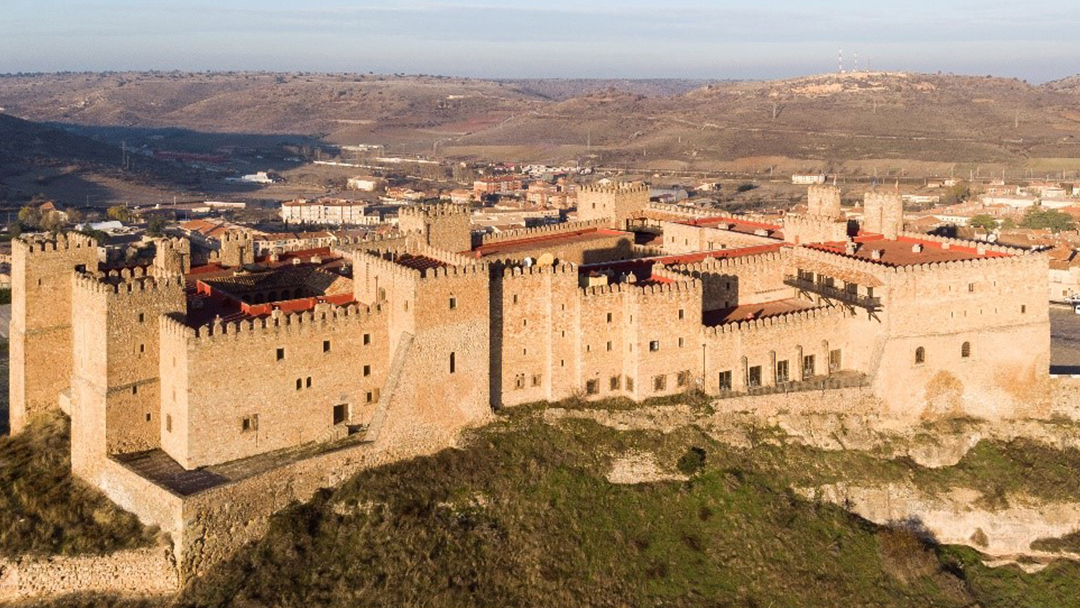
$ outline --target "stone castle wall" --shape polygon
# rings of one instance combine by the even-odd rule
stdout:
[[[783,284],[784,274],[789,271],[790,252],[786,249],[775,252],[729,258],[710,258],[700,262],[673,266],[672,271],[700,280],[703,286],[703,310],[718,310],[746,304],[763,303],[793,297],[794,289]]]
[[[747,247],[779,243],[777,239],[768,235],[767,230],[762,234],[732,231],[721,227],[709,226],[698,226],[677,222],[662,222],[664,251],[668,254],[680,254],[696,252]]]

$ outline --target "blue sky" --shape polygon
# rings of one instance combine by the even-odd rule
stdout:
[[[1080,8],[1075,0],[977,0],[833,1],[541,0],[506,1],[325,0],[0,0],[0,72],[33,71],[154,69],[402,72],[490,77],[636,77],[775,78],[836,70],[838,48],[843,47],[848,68],[858,52],[861,68],[1014,76],[1038,82],[1080,73]]]

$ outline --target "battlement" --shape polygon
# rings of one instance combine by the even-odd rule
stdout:
[[[218,319],[197,327],[191,327],[185,324],[181,315],[169,314],[162,317],[162,331],[171,335],[185,338],[197,345],[228,339],[258,339],[282,331],[319,333],[336,324],[355,323],[367,323],[384,313],[381,306],[368,306],[355,303],[339,306],[335,306],[328,303],[320,303],[315,309],[291,313],[287,313],[277,310],[270,316],[232,321],[225,321]]]
[[[874,260],[854,257],[841,252],[831,251],[812,246],[796,246],[794,250],[796,260],[816,260],[881,277],[952,272],[967,269],[976,273],[995,267],[1034,265],[1046,265],[1048,257],[1044,252],[1029,252],[1024,255],[996,255],[992,257],[981,257],[900,265],[891,265],[885,260]],[[859,244],[872,250],[874,240]],[[953,239],[945,239],[945,244],[957,244]],[[919,239],[923,239],[923,235],[915,235]]]
[[[21,236],[12,242],[12,246],[22,251],[28,256],[40,257],[62,252],[77,250],[95,249],[100,245],[95,237],[74,232],[66,232],[53,235],[35,234]]]
[[[578,186],[578,192],[604,194],[623,194],[644,193],[648,194],[649,190],[649,185],[639,182],[620,182],[615,184],[602,185],[596,184],[584,185]]]
[[[756,266],[763,266],[775,263],[781,263],[790,257],[791,253],[786,248],[778,251],[771,251],[743,256],[725,257],[709,257],[697,262],[675,264],[667,267],[669,271],[694,276],[699,276],[704,273],[733,272],[740,268]]]
[[[452,203],[434,203],[401,207],[398,212],[399,218],[404,217],[416,218],[418,217],[427,218],[457,216],[470,214],[470,210],[468,206]]]
[[[150,274],[146,268],[140,266],[132,269],[111,270],[107,272],[90,273],[81,271],[73,271],[75,288],[85,291],[108,295],[122,296],[127,294],[171,290],[183,291],[185,284],[185,279],[180,275],[169,275],[163,276]]]
[[[904,231],[899,234],[900,237],[929,241],[939,243],[946,243],[952,246],[957,246],[970,248],[974,249],[1006,254],[1015,256],[1022,255],[1031,255],[1033,251],[1025,248],[974,240],[970,240],[920,233]]]
[[[824,307],[778,314],[758,319],[748,320],[704,328],[704,337],[709,338],[717,338],[732,334],[765,330],[771,328],[776,328],[788,332],[803,331],[807,325],[831,319],[848,317],[852,314],[842,307]]]
[[[611,223],[605,219],[594,219],[539,226],[535,227],[509,230],[493,234],[483,234],[481,244],[501,243],[538,237],[549,236],[584,230],[605,228]]]
[[[659,283],[651,282],[640,284],[625,282],[600,286],[592,286],[579,288],[579,294],[586,298],[598,296],[606,296],[616,294],[627,294],[637,297],[697,292],[701,292],[701,282],[696,279],[690,279],[680,276],[670,282]]]
[[[578,273],[578,266],[568,262],[557,262],[553,264],[542,266],[537,265],[525,266],[519,264],[507,265],[499,265],[494,267],[496,273],[501,275],[503,279],[511,279],[517,277],[526,277],[546,275],[558,275],[571,277],[576,281]]]
[[[253,241],[254,239],[253,235],[249,232],[244,230],[228,230],[222,234],[219,240],[223,243]]]

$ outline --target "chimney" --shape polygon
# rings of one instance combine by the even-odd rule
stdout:
[[[986,254],[986,247],[983,245],[978,245],[976,249],[976,253],[981,256]]]
[[[880,260],[882,256],[883,251],[879,249],[875,249],[871,251],[871,259],[874,260]]]
[[[951,243],[947,242],[943,242],[940,247],[944,250],[949,250],[951,247]]]
[[[845,253],[849,255],[854,255],[857,250],[857,246],[855,242],[849,238],[845,244]]]
[[[912,246],[912,252],[915,253],[921,253],[923,250],[923,246],[921,243],[917,243]]]

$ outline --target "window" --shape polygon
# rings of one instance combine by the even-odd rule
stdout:
[[[532,382],[531,384],[533,387],[537,387],[541,386],[542,382],[542,376],[537,374],[536,374],[532,376]]]
[[[655,392],[660,392],[666,389],[666,375],[658,375],[653,378],[653,387]]]
[[[966,341],[962,343],[961,352],[961,358],[969,358],[971,355],[971,343]]]
[[[403,302],[403,307],[406,312],[409,310],[409,303],[407,300]]]
[[[732,371],[728,370],[719,373],[719,391],[728,391],[732,390],[733,386],[733,376]]]
[[[597,379],[591,379],[586,382],[586,393],[589,395],[594,395],[599,393],[599,384]]]
[[[968,292],[974,292],[975,290],[975,283],[969,283],[968,286]]]
[[[323,351],[324,353],[332,351],[331,350],[331,342],[328,340],[324,340],[323,343]]]
[[[132,394],[134,395],[138,394],[138,386],[132,386]]]
[[[921,346],[915,349],[915,364],[921,364],[925,363],[925,349]]]
[[[302,389],[302,379],[298,378],[295,383],[296,390],[298,390],[298,391]]]
[[[613,317],[612,313],[608,312],[607,314],[606,312],[606,322],[608,323],[612,323],[613,319]]]
[[[679,339],[678,337],[678,347],[681,348],[684,346],[684,338],[680,337]]]
[[[166,415],[166,431],[171,433],[172,429],[172,420],[171,415]]]
[[[685,317],[685,313],[684,309],[679,309],[678,312],[678,319],[682,321]]]
[[[677,386],[681,387],[685,387],[689,385],[691,380],[691,372],[687,371],[680,371],[677,376]]]
[[[243,417],[241,427],[242,432],[247,432],[251,430],[251,421],[250,417]]]
[[[527,319],[523,319],[523,327],[527,327],[528,321]]]
[[[803,362],[802,373],[803,379],[808,379],[814,376],[815,372],[815,355],[803,355]]]
[[[374,400],[373,393],[369,390],[366,394],[366,402],[371,404]]]
[[[621,376],[612,376],[610,379],[610,390],[615,391],[621,388]]]
[[[449,300],[449,309],[453,310],[456,309],[456,297],[450,297]]]
[[[608,351],[612,351],[612,342],[610,341],[609,340],[606,344],[606,350]]]
[[[139,353],[145,353],[145,344],[140,344],[139,347]]]
[[[560,361],[560,367],[565,367],[565,361],[566,360],[562,359]]]
[[[830,350],[829,357],[829,372],[841,370],[842,366],[842,352],[840,349]]]
[[[276,351],[276,360],[280,361],[284,359],[285,357],[285,349],[283,348],[277,348]]]
[[[152,414],[150,413],[146,413],[145,418],[146,422],[151,422],[152,418]]]
[[[512,298],[513,305],[518,303],[518,295],[516,294],[514,294]]]
[[[362,341],[363,345],[369,345],[371,342],[371,335],[367,333],[364,333]]]
[[[780,384],[788,382],[790,378],[789,373],[789,362],[786,360],[782,360],[776,362],[776,383]]]
[[[333,406],[332,421],[335,426],[346,421],[347,417],[347,404],[339,404]]]
[[[649,347],[650,351],[659,351],[660,347],[660,343],[658,340],[654,340],[650,342]]]
[[[515,387],[514,385],[515,390],[519,390],[525,387],[525,374],[519,374],[515,376]]]
[[[140,323],[144,323],[145,319],[145,317],[144,313],[140,313],[142,312],[138,313],[138,322]]]
[[[451,352],[449,358],[449,373],[453,374],[456,370],[456,356],[454,352]]]
[[[527,348],[523,348],[523,356],[526,355],[527,355]]]
[[[1025,314],[1026,312],[1026,305],[1022,305],[1021,308],[1021,314]]]
[[[363,377],[367,377],[371,375],[371,366],[369,365],[364,365],[363,368]]]
[[[310,376],[306,378],[306,383],[305,381],[306,388],[310,388],[312,385],[312,376],[311,378]]]
[[[762,383],[762,370],[761,366],[751,366],[748,371],[748,386],[752,388],[760,387]]]
[[[626,390],[632,392],[634,389],[634,381],[632,377],[626,377]]]

